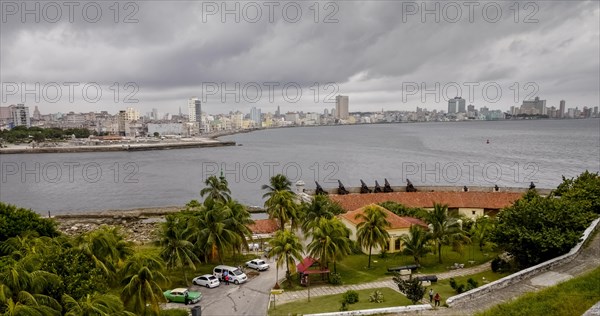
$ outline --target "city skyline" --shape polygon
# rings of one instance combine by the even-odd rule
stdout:
[[[538,95],[556,107],[563,98],[574,106],[596,107],[599,102],[599,3],[594,1],[572,2],[535,2],[535,15],[521,5],[518,15],[513,3],[504,2],[492,3],[503,12],[496,20],[481,14],[481,4],[475,7],[475,18],[471,21],[466,6],[458,4],[463,16],[456,21],[450,19],[444,3],[415,2],[418,10],[427,9],[429,13],[407,14],[407,2],[368,2],[333,2],[337,9],[333,15],[322,6],[317,17],[307,3],[298,2],[304,15],[291,22],[289,17],[276,14],[271,21],[265,14],[257,23],[249,23],[246,16],[233,16],[207,15],[201,3],[140,2],[132,23],[114,22],[110,17],[108,4],[102,3],[105,14],[98,23],[90,23],[78,18],[50,23],[42,17],[38,23],[22,23],[20,14],[8,15],[1,29],[2,106],[23,103],[39,107],[42,112],[96,111],[107,110],[113,113],[128,107],[137,107],[143,114],[155,108],[162,112],[176,113],[179,107],[186,108],[185,99],[197,95],[206,113],[225,113],[238,110],[246,112],[255,106],[272,113],[280,105],[282,112],[301,110],[320,113],[335,106],[335,94],[351,95],[353,111],[409,111],[419,107],[440,110],[447,108],[447,100],[459,95],[479,108],[485,106],[506,111]],[[158,16],[156,12],[167,14],[180,23],[174,25]],[[84,99],[81,89],[93,86]],[[103,92],[98,101],[93,97],[95,90]],[[56,88],[62,93],[58,101],[54,102]],[[397,43],[424,43],[428,45],[397,45]],[[297,101],[294,94],[299,90],[303,95]],[[74,89],[73,100],[69,99],[70,88]],[[377,16],[378,24],[369,18]]]

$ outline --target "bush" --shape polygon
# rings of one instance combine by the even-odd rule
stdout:
[[[491,264],[491,268],[493,272],[502,272],[510,270],[511,266],[510,266],[509,262],[506,261],[498,256],[494,259],[492,260]]]
[[[456,280],[454,278],[450,278],[449,281],[449,283],[452,289],[456,290],[457,286]]]
[[[348,307],[346,301],[341,301],[341,306],[339,310],[340,311],[347,311],[348,309]]]
[[[473,279],[474,278],[469,278],[467,281],[467,286],[466,290],[468,291],[470,290],[478,287],[478,282]]]
[[[353,304],[359,301],[359,296],[358,292],[351,290],[347,290],[343,295],[343,302],[345,302],[348,304]]]
[[[167,310],[161,310],[160,312],[160,316],[188,316],[189,314],[187,310],[183,309],[171,309]]]
[[[370,293],[369,300],[370,302],[381,303],[384,301],[384,296],[382,292],[378,290],[375,291]]]
[[[464,292],[465,290],[465,286],[464,284],[460,284],[455,288],[457,289],[455,289],[458,294],[460,294]]]
[[[342,283],[341,275],[338,273],[331,273],[331,274],[329,278],[329,283],[333,285],[341,285]]]
[[[426,292],[426,288],[421,285],[421,281],[415,278],[408,280],[404,280],[398,277],[394,277],[394,282],[398,284],[400,292],[405,294],[407,298],[415,304],[422,299]]]
[[[9,238],[21,235],[23,233],[29,231],[35,232],[39,236],[57,237],[60,234],[56,228],[56,222],[50,219],[44,218],[31,210],[18,207],[0,202],[0,241],[3,241]]]

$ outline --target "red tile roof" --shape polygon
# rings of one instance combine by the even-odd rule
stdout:
[[[447,204],[449,208],[473,208],[500,209],[512,205],[513,202],[521,197],[523,193],[501,192],[393,192],[389,193],[352,194],[346,195],[330,195],[331,200],[338,202],[346,211],[351,211],[373,203],[375,204],[388,201],[393,201],[411,207],[432,208],[434,203]]]
[[[259,219],[261,220],[256,220],[255,219],[254,224],[248,225],[248,227],[254,235],[255,234],[268,234],[276,232],[279,228],[278,222],[272,219]]]
[[[396,229],[409,228],[413,225],[420,225],[426,227],[428,226],[425,223],[417,219],[408,217],[401,217],[382,207],[375,204],[370,204],[357,209],[345,213],[340,215],[355,225],[357,225],[365,220],[361,219],[356,219],[357,214],[361,213],[368,207],[375,207],[383,210],[387,215],[387,220],[390,222],[391,226],[389,229]]]
[[[311,257],[307,257],[303,259],[302,262],[297,265],[297,270],[299,273],[303,273],[313,265],[313,264],[317,262],[317,260]]]

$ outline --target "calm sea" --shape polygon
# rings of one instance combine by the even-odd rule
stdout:
[[[59,213],[94,210],[123,209],[160,206],[181,205],[198,198],[205,178],[222,171],[228,180],[234,197],[243,203],[250,205],[263,205],[261,188],[273,174],[284,173],[294,182],[302,179],[308,188],[314,188],[316,180],[324,187],[337,187],[338,178],[347,187],[360,186],[361,178],[371,187],[377,179],[382,186],[385,177],[393,185],[403,185],[407,177],[416,185],[465,185],[527,187],[532,180],[538,188],[554,188],[561,180],[561,176],[572,177],[587,169],[596,172],[600,170],[600,120],[559,120],[429,123],[366,125],[275,129],[222,137],[237,142],[242,146],[139,152],[112,152],[96,153],[1,155],[0,200],[32,209],[44,214],[48,211]]]

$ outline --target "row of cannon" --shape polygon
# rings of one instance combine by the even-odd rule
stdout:
[[[384,187],[382,188],[376,179],[375,186],[373,190],[370,189],[362,179],[360,180],[361,184],[360,192],[361,194],[372,193],[385,193],[394,192],[390,184],[387,179],[384,179]],[[344,186],[340,180],[338,180],[338,195],[345,195],[350,193]],[[406,192],[417,192],[417,190],[409,179],[406,179]],[[317,181],[315,181],[316,185],[315,195],[327,195],[328,193],[321,187]],[[535,189],[535,183],[531,182],[529,189]],[[494,191],[496,192],[500,191],[498,185],[494,185]],[[463,192],[468,192],[469,190],[467,186],[463,186]]]

